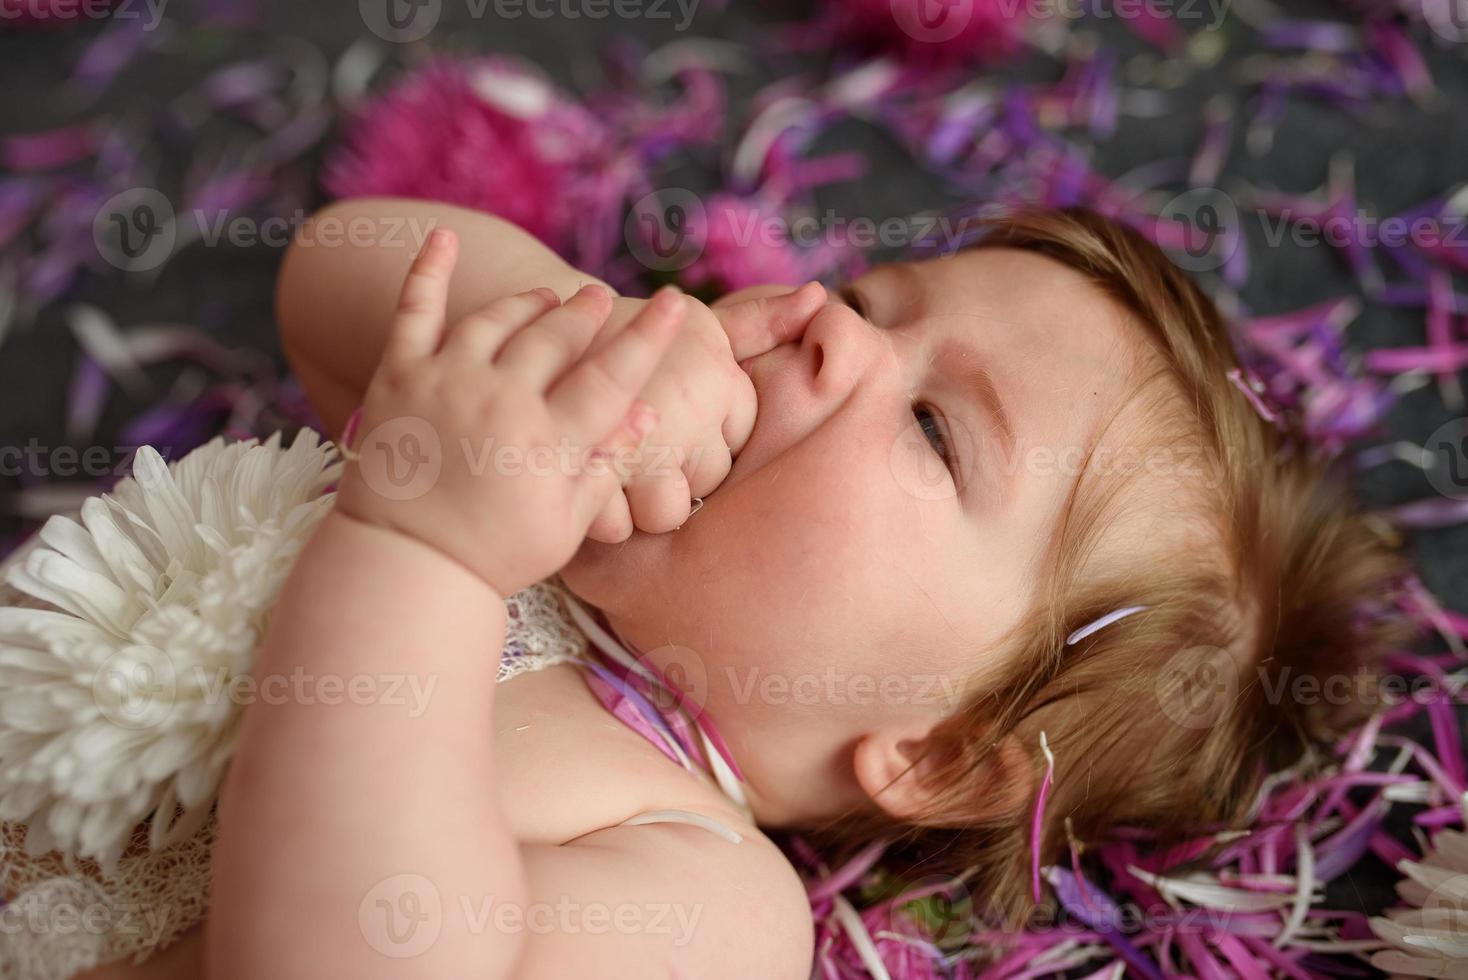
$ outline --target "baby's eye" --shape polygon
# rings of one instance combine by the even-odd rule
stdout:
[[[941,416],[933,411],[928,404],[920,402],[914,405],[913,413],[930,445],[951,472],[954,468],[954,462],[946,433],[946,426]]]
[[[850,282],[840,284],[836,291],[837,297],[859,315],[871,322],[864,304]]]

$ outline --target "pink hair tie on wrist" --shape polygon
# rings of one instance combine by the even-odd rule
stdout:
[[[1138,605],[1115,610],[1076,630],[1069,635],[1066,641],[1067,646],[1075,644],[1103,628],[1137,612],[1150,608],[1145,605]]]
[[[356,436],[365,405],[359,405],[348,418],[345,424],[338,448],[344,459],[355,461],[360,455],[349,447]]]

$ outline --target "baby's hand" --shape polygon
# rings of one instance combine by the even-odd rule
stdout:
[[[683,297],[688,309],[687,322],[638,396],[658,410],[660,422],[635,458],[632,476],[619,495],[614,493],[588,530],[589,539],[615,544],[628,538],[634,529],[655,533],[673,530],[689,517],[692,497],[708,496],[729,474],[733,458],[748,439],[757,415],[755,389],[738,362],[798,337],[826,299],[824,289],[816,282],[784,293],[711,308],[691,297]],[[636,310],[647,301],[618,298],[618,312]],[[593,347],[609,339],[605,331]]]
[[[587,351],[611,311],[611,297],[602,287],[586,287],[561,305],[550,289],[538,289],[499,300],[445,330],[448,282],[457,257],[457,240],[451,232],[438,230],[408,272],[386,350],[367,391],[359,427],[365,433],[341,481],[335,508],[348,516],[420,540],[478,575],[503,598],[556,572],[576,553],[592,520],[627,477],[614,466],[656,423],[656,411],[634,400],[686,318],[687,308],[675,289],[660,291],[624,330],[593,354]]]

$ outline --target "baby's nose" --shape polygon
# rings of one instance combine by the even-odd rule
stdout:
[[[844,305],[832,303],[816,315],[807,327],[801,343],[811,379],[818,388],[842,389],[855,383],[883,351],[884,336],[866,320]]]

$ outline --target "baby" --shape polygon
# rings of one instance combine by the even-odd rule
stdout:
[[[1239,365],[1219,313],[1191,280],[1140,235],[1084,208],[994,216],[977,244],[946,258],[881,265],[829,296],[818,285],[753,287],[707,305],[667,289],[648,300],[622,298],[495,217],[422,201],[365,199],[334,203],[322,214],[371,229],[409,221],[439,230],[419,256],[388,246],[293,247],[282,270],[278,312],[287,355],[332,434],[362,405],[338,502],[299,558],[272,619],[258,669],[348,674],[415,669],[439,681],[427,712],[412,720],[388,706],[251,705],[225,786],[209,923],[151,964],[150,977],[207,966],[213,977],[808,977],[814,937],[802,881],[762,828],[800,828],[834,861],[887,835],[927,873],[961,873],[987,911],[1015,924],[1040,900],[1038,869],[1126,823],[1175,839],[1243,817],[1264,775],[1358,718],[1366,700],[1289,698],[1280,684],[1368,670],[1389,634],[1357,610],[1401,571],[1397,560],[1310,457],[1290,446],[1229,377]],[[742,799],[689,771],[608,712],[574,664],[556,664],[495,686],[496,640],[506,632],[505,597],[556,574],[619,638],[670,677],[685,677],[742,775]],[[505,928],[471,913],[491,901],[510,908],[674,908],[692,929],[591,928],[573,913],[549,928]],[[364,938],[363,897],[380,892],[384,908],[434,919],[433,939],[392,955]],[[510,472],[492,463],[495,447],[557,444],[578,448],[578,465]],[[442,908],[420,909],[417,881],[428,880]],[[422,478],[406,462],[433,458],[438,469]],[[624,823],[650,811],[686,819]],[[1053,764],[1046,806],[1036,795]]]

